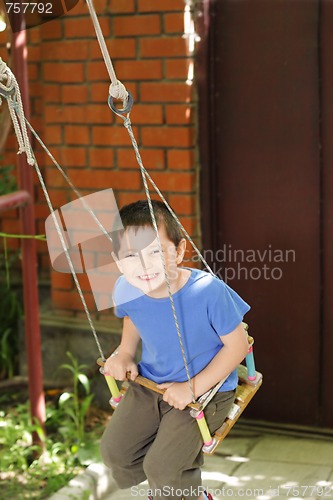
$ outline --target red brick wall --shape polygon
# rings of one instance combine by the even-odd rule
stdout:
[[[193,87],[187,83],[189,66],[193,60],[189,50],[188,38],[184,37],[184,0],[95,0],[95,6],[117,76],[133,95],[135,102],[131,115],[133,130],[139,145],[143,161],[151,176],[170,203],[191,235],[198,236],[196,211],[197,189],[196,157],[195,100]],[[114,189],[119,206],[144,197],[139,170],[129,137],[121,119],[113,114],[107,104],[109,80],[86,5],[80,2],[68,15],[28,31],[29,41],[29,76],[32,116],[31,120],[46,144],[82,194],[90,193],[106,188]],[[52,304],[54,308],[74,314],[82,309],[71,278],[67,275],[51,272]],[[36,147],[38,159],[43,169],[53,205],[57,208],[75,197],[47,156]],[[44,233],[44,221],[48,214],[43,194],[36,181],[36,212],[38,233]],[[39,246],[41,266],[49,268],[49,258],[44,244]],[[6,161],[14,161],[14,142],[12,136],[8,143]],[[88,301],[92,303],[87,280],[82,279]],[[6,60],[3,50],[1,56]]]

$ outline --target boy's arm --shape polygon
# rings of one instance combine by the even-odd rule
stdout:
[[[122,335],[120,346],[119,346],[115,355],[111,355],[106,361],[104,367],[105,372],[118,380],[126,380],[126,372],[131,372],[131,379],[134,380],[138,374],[138,369],[135,360],[136,351],[140,341],[139,333],[129,316],[124,317]]]
[[[231,373],[245,357],[248,352],[248,346],[247,335],[242,325],[240,323],[232,332],[221,337],[221,339],[224,345],[221,349],[204,369],[193,378],[192,382],[195,399],[197,399],[203,394],[216,385],[220,381]],[[158,387],[162,389],[167,389],[164,393],[163,399],[171,405],[179,409],[184,409],[186,405],[192,402],[192,397],[188,382],[176,383],[167,383],[159,384]]]
[[[247,334],[240,323],[232,332],[221,337],[224,346],[215,356],[205,368],[192,379],[194,394],[196,399],[213,387],[220,381],[231,373],[244,359],[248,352],[248,347]]]

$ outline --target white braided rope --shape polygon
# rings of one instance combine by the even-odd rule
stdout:
[[[128,97],[128,93],[124,85],[117,79],[113,65],[109,54],[107,48],[103,34],[96,14],[92,0],[86,0],[97,38],[102,54],[111,82],[109,89],[109,93],[113,98],[122,100],[124,109],[126,106]]]
[[[0,57],[0,106],[2,103],[1,95],[6,98],[8,105],[10,114],[19,146],[18,154],[26,153],[28,164],[34,165],[35,161],[30,143],[26,126],[22,101],[19,87],[16,79],[14,75],[3,60]]]
[[[117,83],[115,84],[112,83],[109,87],[109,93],[113,98],[122,100],[123,104],[125,108],[127,103],[128,97],[128,92],[125,87],[123,83],[117,80]]]

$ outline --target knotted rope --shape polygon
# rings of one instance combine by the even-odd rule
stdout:
[[[10,113],[19,146],[18,154],[26,153],[28,165],[34,165],[35,161],[30,143],[26,126],[22,101],[19,87],[16,78],[4,61],[0,57],[0,105],[2,104],[2,100],[1,96],[5,97],[7,100]]]

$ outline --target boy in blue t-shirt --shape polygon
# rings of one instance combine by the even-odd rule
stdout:
[[[211,498],[201,487],[202,439],[196,422],[185,408],[192,401],[193,396],[187,376],[165,278],[166,269],[173,298],[195,400],[224,378],[229,376],[205,410],[206,420],[212,433],[221,426],[233,403],[238,380],[236,368],[248,352],[247,336],[241,324],[244,315],[250,308],[235,292],[222,281],[203,271],[180,267],[186,248],[186,242],[179,227],[164,203],[152,200],[165,266],[153,228],[148,203],[139,201],[123,207],[120,212],[123,229],[113,236],[114,253],[119,269],[123,274],[116,283],[114,298],[117,316],[124,318],[122,337],[117,354],[107,359],[104,371],[119,380],[126,380],[126,372],[130,372],[133,381],[139,373],[157,383],[165,391],[163,396],[132,382],[105,431],[101,444],[101,451],[104,461],[112,470],[114,478],[120,488],[133,488],[147,478],[153,500],[167,499],[203,500]],[[142,358],[137,366],[135,358],[140,341],[142,342]]]

